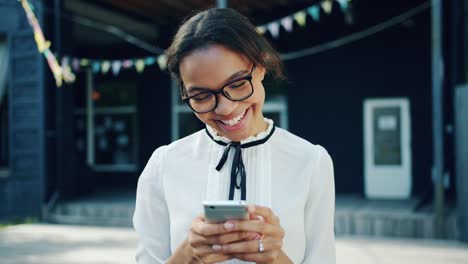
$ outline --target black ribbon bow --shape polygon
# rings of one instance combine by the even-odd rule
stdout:
[[[214,139],[210,132],[206,128],[206,132],[211,139],[218,144],[226,147],[220,160],[216,168],[217,172],[221,170],[227,160],[230,149],[233,147],[235,151],[232,163],[230,179],[229,200],[234,200],[234,189],[241,189],[241,200],[246,200],[246,173],[244,164],[242,158],[242,149],[259,145],[265,143],[273,134],[275,130],[274,125],[268,135],[264,138],[259,140],[243,144],[239,142],[232,142],[228,143]],[[240,174],[240,181],[238,184],[238,174]]]
[[[220,171],[224,165],[227,159],[231,147],[234,147],[235,151],[232,164],[231,171],[230,181],[229,200],[234,200],[234,188],[241,189],[241,200],[246,200],[246,176],[245,167],[242,159],[242,155],[241,146],[240,142],[232,142],[227,145],[224,151],[222,156],[216,168],[217,171]],[[240,184],[237,180],[238,178],[238,174],[240,174]]]

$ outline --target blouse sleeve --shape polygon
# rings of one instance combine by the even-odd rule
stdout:
[[[164,147],[159,147],[153,154],[142,173],[138,181],[135,210],[133,218],[133,224],[139,240],[139,243],[136,255],[136,262],[140,264],[159,263],[164,263],[170,256],[170,247],[169,218],[168,211],[164,195],[162,167],[163,165]]]
[[[334,232],[334,221],[335,199],[333,163],[329,153],[322,147],[320,147],[320,152],[318,160],[314,167],[310,188],[308,200],[305,209],[305,217],[306,249],[303,264],[313,264],[317,263],[326,264],[336,264],[336,258]]]

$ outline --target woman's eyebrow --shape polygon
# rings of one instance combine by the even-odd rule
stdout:
[[[249,71],[247,70],[241,70],[231,75],[224,83],[226,84],[235,79],[244,75],[245,74],[249,73]],[[212,89],[202,87],[192,86],[187,88],[187,92],[190,93],[208,91]]]

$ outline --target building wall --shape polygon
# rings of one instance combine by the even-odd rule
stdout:
[[[10,51],[8,88],[9,87],[10,136],[10,152],[9,177],[0,180],[0,220],[30,217],[40,217],[43,199],[44,153],[44,130],[43,126],[44,108],[43,80],[44,70],[43,59],[37,51],[32,32],[21,7],[17,1],[1,0],[0,5],[0,16],[2,20],[0,27],[0,32],[7,32],[7,39]],[[30,1],[37,7],[36,12],[41,13],[41,8],[38,1]]]
[[[412,20],[410,24],[396,26],[352,44],[311,56],[287,62],[289,87],[288,91],[290,115],[290,130],[316,144],[323,145],[330,153],[334,161],[336,188],[337,193],[364,193],[363,102],[366,98],[408,97],[410,101],[412,165],[413,195],[422,195],[430,188],[432,151],[430,53],[430,12],[426,12]],[[355,15],[365,17],[365,13]]]

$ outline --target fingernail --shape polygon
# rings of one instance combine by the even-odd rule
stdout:
[[[257,233],[254,237],[253,240],[260,240],[262,236],[261,235]]]
[[[234,224],[230,222],[228,222],[224,223],[225,230],[226,229],[232,229],[234,226]]]
[[[222,249],[222,247],[223,246],[219,245],[214,244],[213,246],[212,244],[212,249],[218,251]]]

